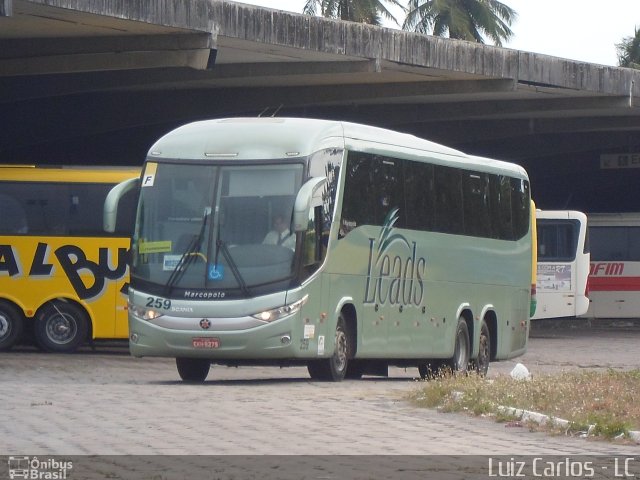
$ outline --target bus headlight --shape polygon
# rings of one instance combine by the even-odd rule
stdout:
[[[129,311],[135,316],[143,320],[150,321],[162,316],[162,313],[152,309],[129,304],[128,307]]]
[[[291,315],[297,313],[306,302],[308,298],[308,295],[305,295],[302,299],[291,304],[285,305],[281,307],[274,309],[264,311],[254,315],[252,317],[265,322],[272,322],[277,320],[283,317]]]

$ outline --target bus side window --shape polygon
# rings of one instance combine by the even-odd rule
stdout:
[[[2,222],[0,222],[0,233],[5,234],[21,234],[28,233],[28,226],[26,213],[21,203],[12,196],[6,194],[0,193],[0,212],[2,212]]]

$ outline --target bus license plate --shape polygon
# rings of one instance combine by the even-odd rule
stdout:
[[[193,348],[206,349],[214,349],[220,347],[220,340],[217,338],[192,338],[192,344]]]

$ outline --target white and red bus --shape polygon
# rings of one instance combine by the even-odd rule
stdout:
[[[585,314],[589,306],[588,289],[589,264],[590,264],[589,240],[587,232],[587,216],[581,212],[570,210],[536,210],[537,232],[537,307],[533,319],[573,317]]]
[[[589,318],[627,318],[640,316],[640,213],[602,213],[600,214],[589,214],[589,233],[591,245],[591,258],[589,282],[591,305],[585,316]]]

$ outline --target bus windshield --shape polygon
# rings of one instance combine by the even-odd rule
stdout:
[[[292,212],[296,194],[302,183],[303,163],[274,165],[260,164],[233,166],[148,162],[143,177],[132,255],[132,281],[152,282],[162,290],[155,293],[169,297],[176,296],[188,298],[197,288],[224,292],[224,298],[246,297],[258,290],[262,293],[282,289],[282,283],[290,280],[293,274],[293,258],[296,246],[295,234],[291,230]]]

